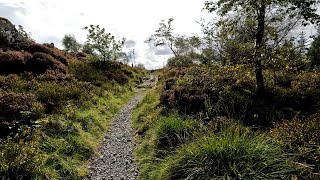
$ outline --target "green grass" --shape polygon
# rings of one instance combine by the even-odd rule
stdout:
[[[178,149],[175,155],[169,156],[160,163],[157,169],[153,171],[154,179],[237,179],[285,179],[290,177],[290,175],[294,170],[288,162],[289,158],[284,155],[280,147],[274,144],[262,137],[251,135],[247,132],[240,132],[240,129],[228,129],[216,135],[208,135],[193,142],[185,145]]]
[[[12,137],[1,143],[0,164],[0,178],[15,177],[13,178],[50,179],[82,179],[89,173],[86,168],[88,159],[95,154],[97,148],[101,140],[109,126],[113,117],[128,100],[135,94],[132,90],[131,85],[122,86],[115,84],[109,84],[107,90],[104,91],[101,96],[94,95],[90,101],[86,101],[83,106],[77,106],[71,100],[66,107],[62,108],[61,113],[50,115],[38,120],[41,125],[39,129],[26,128],[25,135],[19,135],[19,137]]]
[[[208,123],[202,120],[180,115],[163,113],[159,99],[163,87],[159,86],[154,89],[149,90],[145,98],[136,108],[133,113],[133,118],[134,128],[137,134],[136,139],[138,146],[135,152],[135,158],[139,166],[140,172],[140,179],[144,180],[187,179],[280,179],[287,178],[296,173],[293,163],[293,158],[285,154],[282,148],[264,135],[255,133],[249,128],[244,127],[237,122],[223,118],[212,119]]]

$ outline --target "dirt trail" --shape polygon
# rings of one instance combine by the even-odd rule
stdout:
[[[131,114],[132,110],[143,98],[144,94],[143,92],[144,88],[152,87],[157,83],[158,77],[154,75],[150,75],[149,77],[145,78],[143,84],[139,85],[139,89],[136,96],[129,101],[117,115],[114,119],[110,127],[109,131],[103,141],[99,150],[101,155],[98,157],[93,157],[90,161],[89,169],[90,173],[87,179],[92,179],[97,180],[101,179],[128,180],[133,180],[137,179],[138,175],[138,170],[137,166],[134,162],[133,156],[132,154],[135,146],[132,139],[133,131],[131,125]]]

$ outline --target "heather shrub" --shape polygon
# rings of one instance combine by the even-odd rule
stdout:
[[[245,72],[243,67],[235,67],[230,70],[223,67],[216,67],[217,69],[212,70],[202,67],[186,68],[183,73],[179,72],[173,73],[172,71],[168,73],[174,74],[174,77],[168,77],[165,81],[164,90],[161,96],[161,103],[168,108],[174,108],[185,114],[197,114],[204,111],[219,112],[224,108],[222,105],[229,106],[231,102],[227,99],[231,93],[235,91],[234,98],[239,99],[248,99],[253,93],[253,78]],[[211,108],[218,106],[216,110]],[[235,104],[231,104],[232,107]]]
[[[44,104],[45,106],[46,113],[49,113],[58,112],[66,105],[68,101],[75,101],[78,103],[76,104],[81,104],[81,101],[87,101],[90,96],[90,90],[91,90],[90,86],[83,84],[75,82],[73,83],[68,83],[62,84],[46,82],[43,82],[38,84],[36,92],[35,92],[40,102]]]
[[[89,63],[84,62],[80,61],[72,60],[74,61],[70,61],[69,68],[71,74],[77,79],[81,81],[89,82],[96,86],[100,86],[108,80],[106,76],[104,76],[104,74],[103,70],[95,68],[94,66]]]
[[[16,74],[26,72],[26,71],[31,72],[38,74],[42,74],[44,73],[48,70],[53,70],[58,72],[56,73],[62,73],[66,74],[67,72],[67,67],[62,63],[54,58],[49,54],[38,52],[36,52],[31,55],[30,53],[22,51],[13,51],[7,50],[9,51],[0,51],[0,74]]]
[[[28,81],[22,78],[16,74],[11,74],[7,76],[0,76],[0,89],[1,89],[5,91],[9,92],[9,91],[18,93],[25,92],[32,89],[33,87],[32,85],[33,81]]]
[[[27,52],[13,51],[7,50],[9,51],[4,51],[0,50],[0,74],[4,74],[6,75],[12,73],[20,73],[26,70],[26,69],[25,65],[27,61],[31,59],[32,55],[31,54]]]
[[[38,79],[36,80],[43,81],[53,81],[57,82],[68,81],[72,79],[72,78],[68,72],[68,74],[54,70],[48,70],[43,73],[44,74],[39,74],[36,78]]]
[[[282,122],[275,124],[273,128],[268,131],[268,135],[275,140],[281,145],[283,146],[285,150],[289,153],[295,154],[297,156],[297,160],[302,166],[307,168],[300,168],[306,170],[301,173],[301,177],[308,177],[311,179],[316,179],[320,177],[317,173],[320,172],[320,117],[318,113],[309,118],[304,120],[297,119],[289,120],[283,120]]]
[[[66,58],[61,52],[61,51],[54,48],[50,48],[43,45],[38,44],[34,43],[31,43],[24,47],[24,50],[29,52],[33,54],[34,53],[42,53],[47,54],[51,56],[59,61],[65,65],[69,64],[68,63]]]
[[[3,139],[0,144],[1,153],[0,154],[0,179],[43,179],[42,173],[40,170],[43,165],[42,162],[45,156],[40,154],[41,152],[39,146],[41,138],[40,132],[37,130],[33,130],[32,128],[24,127],[19,134],[12,137],[9,136]]]
[[[7,93],[1,93],[0,98],[0,131],[1,129],[0,137],[3,137],[13,132],[16,132],[21,125],[31,125],[33,120],[35,120],[43,116],[44,112],[43,106],[37,100],[35,95],[30,93],[14,93],[11,92]]]
[[[58,72],[64,73],[68,73],[67,72],[66,66],[62,63],[53,58],[51,55],[43,53],[35,52],[37,53],[34,53],[32,58],[31,60],[27,62],[28,70],[36,73],[41,74],[48,70],[54,70]]]
[[[36,97],[34,94],[28,93],[14,93],[10,92],[8,93],[2,93],[0,96],[0,116],[2,120],[7,120],[11,119],[20,120],[27,117],[32,115],[32,110],[35,110],[33,106],[39,106],[37,105]]]
[[[300,72],[294,79],[292,77],[291,88],[276,88],[273,90],[274,96],[273,102],[275,103],[275,108],[280,114],[278,117],[282,119],[287,119],[295,117],[299,115],[300,118],[304,118],[309,116],[319,111],[320,109],[320,79],[319,81],[320,76],[320,72]]]
[[[267,85],[266,90],[263,96],[257,95],[255,89],[255,78],[252,72],[247,70],[247,66],[214,66],[210,69],[205,67],[197,66],[190,68],[174,69],[167,71],[166,78],[164,81],[164,89],[160,97],[161,103],[166,111],[176,110],[183,115],[189,115],[205,117],[225,116],[231,119],[242,120],[245,124],[263,126],[269,126],[274,121],[281,119],[289,119],[298,115],[304,118],[316,113],[320,107],[320,103],[319,73],[315,72],[301,72],[295,77],[289,73],[283,72],[266,72],[266,79]]]
[[[117,71],[119,72],[112,72],[106,71],[105,73],[106,77],[110,80],[114,80],[115,81],[121,85],[124,85],[128,83],[129,81],[129,77],[124,74],[124,73],[120,71],[121,72]]]

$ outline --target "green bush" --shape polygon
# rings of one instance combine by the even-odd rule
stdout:
[[[19,135],[12,137],[8,137],[1,140],[0,147],[1,152],[0,155],[0,179],[42,179],[40,170],[42,166],[41,160],[45,158],[44,156],[40,154],[40,150],[39,145],[41,138],[41,133],[37,130],[33,130],[30,128],[24,128]]]
[[[270,137],[274,139],[281,145],[282,145],[287,152],[290,153],[296,154],[298,158],[297,160],[302,167],[308,167],[306,168],[301,168],[306,171],[299,175],[303,179],[307,177],[311,179],[316,179],[320,177],[319,173],[320,171],[320,117],[318,113],[310,118],[303,120],[293,119],[295,120],[286,120],[280,123],[275,124],[275,127],[268,131],[267,133]]]
[[[18,128],[23,125],[31,125],[31,120],[35,120],[39,118],[44,115],[43,107],[36,99],[36,95],[29,93],[13,93],[4,93],[0,94],[0,131],[1,129],[0,138],[1,138],[13,132],[17,132]]]
[[[204,115],[210,118],[217,116],[226,116],[231,119],[240,120],[246,124],[258,126],[262,127],[269,126],[274,122],[280,119],[289,119],[298,115],[304,118],[316,113],[320,107],[319,72],[306,72],[300,71],[295,73],[296,77],[292,72],[272,71],[266,71],[265,75],[267,87],[263,96],[257,95],[255,89],[255,81],[254,74],[246,68],[250,67],[244,65],[238,65],[234,66],[214,66],[210,68],[197,66],[187,68],[173,69],[165,72],[164,89],[159,99],[165,110],[172,111],[176,111],[182,115],[190,115],[198,117]]]
[[[48,70],[53,70],[62,73],[67,73],[67,69],[65,65],[48,54],[37,52],[35,53],[34,53],[32,58],[28,61],[27,62],[27,69],[31,72],[33,72],[41,74]]]
[[[58,112],[64,107],[65,107],[67,102],[72,100],[73,101],[77,101],[80,105],[82,100],[87,100],[90,96],[90,86],[86,86],[85,84],[75,82],[73,83],[60,84],[56,83],[46,82],[42,82],[37,85],[37,89],[36,92],[35,92],[40,102],[42,102],[45,106],[46,113]]]
[[[176,154],[168,157],[159,165],[159,169],[154,172],[156,179],[239,179],[287,179],[294,170],[291,166],[288,158],[283,153],[281,148],[267,140],[263,137],[252,135],[245,130],[238,129],[229,129],[217,135],[213,135],[201,138],[189,144],[183,146],[177,150]]]
[[[77,79],[81,81],[89,82],[96,86],[100,86],[108,80],[106,76],[104,76],[104,72],[101,70],[96,68],[90,64],[85,62],[78,61],[74,60],[76,61],[71,61],[69,67],[70,73]]]

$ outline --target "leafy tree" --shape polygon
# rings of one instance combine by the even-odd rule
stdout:
[[[182,67],[192,65],[194,63],[192,59],[195,57],[189,57],[193,55],[183,55],[181,56],[173,57],[169,58],[167,62],[167,66],[172,67]]]
[[[169,18],[167,21],[163,20],[159,23],[159,28],[154,32],[156,33],[152,35],[144,42],[149,43],[154,43],[154,46],[158,47],[159,46],[163,46],[165,45],[169,47],[174,55],[177,56],[178,56],[178,54],[175,49],[174,44],[176,38],[175,38],[173,34],[172,21],[174,20],[173,18]]]
[[[296,42],[294,37],[292,37],[284,39],[283,43],[273,50],[274,52],[269,60],[265,61],[264,65],[267,67],[282,70],[286,69],[287,70],[295,69],[296,70],[300,69],[305,68],[306,64],[306,59],[304,53],[301,52],[301,47],[299,42]]]
[[[263,55],[262,51],[265,46],[266,33],[267,29],[266,22],[268,21],[276,23],[283,22],[283,18],[279,18],[281,14],[284,14],[291,18],[303,19],[302,23],[305,24],[308,22],[314,23],[318,23],[320,19],[316,12],[316,6],[319,2],[319,0],[253,0],[218,0],[217,2],[209,1],[205,2],[205,8],[210,12],[216,11],[220,16],[224,17],[228,17],[231,13],[240,13],[245,15],[245,17],[251,17],[254,21],[254,43],[255,43],[253,59],[253,63],[255,67],[257,90],[260,94],[264,92],[264,79],[262,73],[262,63]],[[279,14],[279,17],[269,19],[268,14]]]
[[[69,52],[79,52],[80,48],[81,48],[81,44],[77,42],[77,41],[74,35],[72,34],[67,34],[63,37],[62,42],[63,45],[65,50]]]
[[[31,37],[31,33],[27,33],[22,25],[18,25],[18,29],[17,29],[19,34],[25,39],[30,42],[35,42]]]
[[[88,31],[87,40],[87,44],[91,47],[93,51],[98,53],[102,58],[103,61],[107,61],[116,60],[121,56],[122,52],[122,48],[124,44],[125,40],[124,38],[121,40],[116,40],[114,36],[110,33],[106,33],[105,28],[100,28],[100,26],[98,25],[90,25],[83,28]]]
[[[192,54],[197,52],[201,46],[201,41],[199,37],[195,36],[188,37],[186,36],[179,36],[175,38],[174,45],[176,49],[177,54],[181,56],[181,55]]]
[[[305,55],[306,51],[307,41],[306,36],[306,32],[302,31],[299,33],[299,38],[297,42],[298,42],[298,44],[299,50],[301,54]]]
[[[312,42],[307,54],[313,66],[314,65],[319,66],[320,64],[320,35],[318,32],[318,35],[313,38],[313,42]]]
[[[181,66],[184,63],[188,63],[185,65],[187,65],[194,60],[199,57],[198,52],[200,51],[201,43],[202,43],[200,38],[196,36],[192,36],[190,37],[182,35],[183,36],[177,36],[173,35],[173,29],[172,24],[173,18],[169,18],[167,21],[163,20],[159,23],[159,28],[154,32],[156,33],[152,35],[144,42],[149,43],[153,43],[153,45],[157,47],[160,46],[168,46],[174,55],[175,57],[168,60],[168,64]],[[173,62],[176,61],[178,62]]]
[[[82,52],[88,54],[94,55],[94,51],[92,47],[89,45],[91,44],[85,43],[82,48]]]

